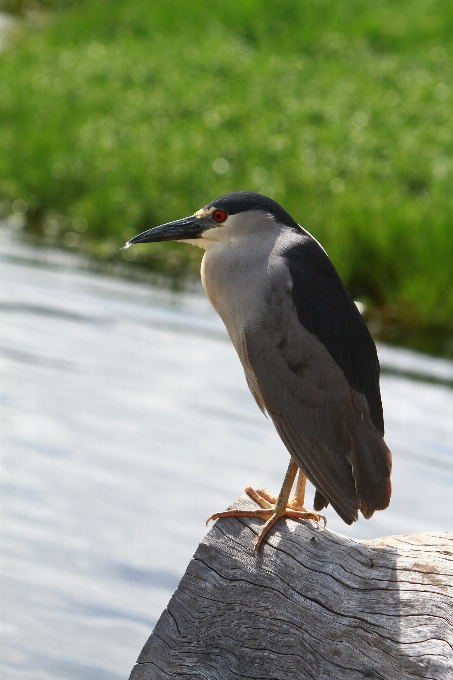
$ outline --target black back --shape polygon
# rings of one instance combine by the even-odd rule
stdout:
[[[286,250],[285,257],[293,281],[292,296],[300,323],[324,344],[335,361],[342,370],[346,379],[352,388],[365,395],[368,402],[371,418],[376,428],[384,435],[384,423],[379,384],[380,368],[375,344],[361,315],[330,259],[313,237],[299,228],[300,242]]]

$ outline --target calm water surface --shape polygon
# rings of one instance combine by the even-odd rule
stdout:
[[[45,267],[29,261],[30,250],[16,247],[5,251],[1,269],[2,305],[2,629],[1,676],[3,680],[115,680],[126,677],[205,531],[206,516],[229,505],[249,484],[278,490],[289,459],[270,422],[261,415],[247,389],[242,369],[221,323],[201,294],[177,295],[140,284],[62,267]],[[328,508],[329,528],[362,539],[398,533],[453,530],[453,363],[386,347],[378,347],[384,374],[381,381],[388,443],[394,454],[394,493],[389,510],[349,528]]]

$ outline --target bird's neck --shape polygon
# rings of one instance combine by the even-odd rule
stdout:
[[[272,264],[272,255],[275,251],[275,243],[279,234],[270,234],[267,240],[261,235],[255,239],[248,239],[247,244],[243,244],[240,240],[226,244],[218,242],[212,245],[207,249],[202,261],[201,274],[203,286],[211,303],[222,319],[239,355],[245,326],[258,322],[264,308],[264,298],[268,271]]]

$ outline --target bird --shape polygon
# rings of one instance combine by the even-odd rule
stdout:
[[[368,520],[375,511],[388,508],[391,494],[391,453],[384,440],[384,421],[379,382],[380,369],[376,346],[356,305],[323,247],[306,229],[300,226],[282,206],[268,196],[248,191],[237,191],[220,196],[190,216],[149,229],[130,239],[125,246],[151,242],[180,241],[205,249],[201,267],[201,280],[208,299],[223,321],[243,367],[247,384],[259,408],[269,417],[290,455],[290,460],[280,493],[276,495],[265,489],[245,488],[260,507],[249,510],[231,509],[211,515],[207,522],[224,517],[250,516],[263,520],[254,548],[258,550],[264,538],[280,518],[326,521],[320,512],[330,504],[347,525],[357,521],[359,511]],[[316,487],[312,512],[304,507],[306,478]],[[289,497],[298,474],[294,497]]]

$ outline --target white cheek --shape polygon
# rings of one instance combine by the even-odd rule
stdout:
[[[223,226],[215,227],[211,228],[203,232],[202,239],[209,243],[216,242],[221,242],[226,243],[230,240],[231,236],[228,221],[227,221],[221,225]]]
[[[205,242],[203,238],[199,238],[195,239],[178,239],[178,242],[186,243],[192,245],[205,249],[206,249],[207,245],[206,240]]]

